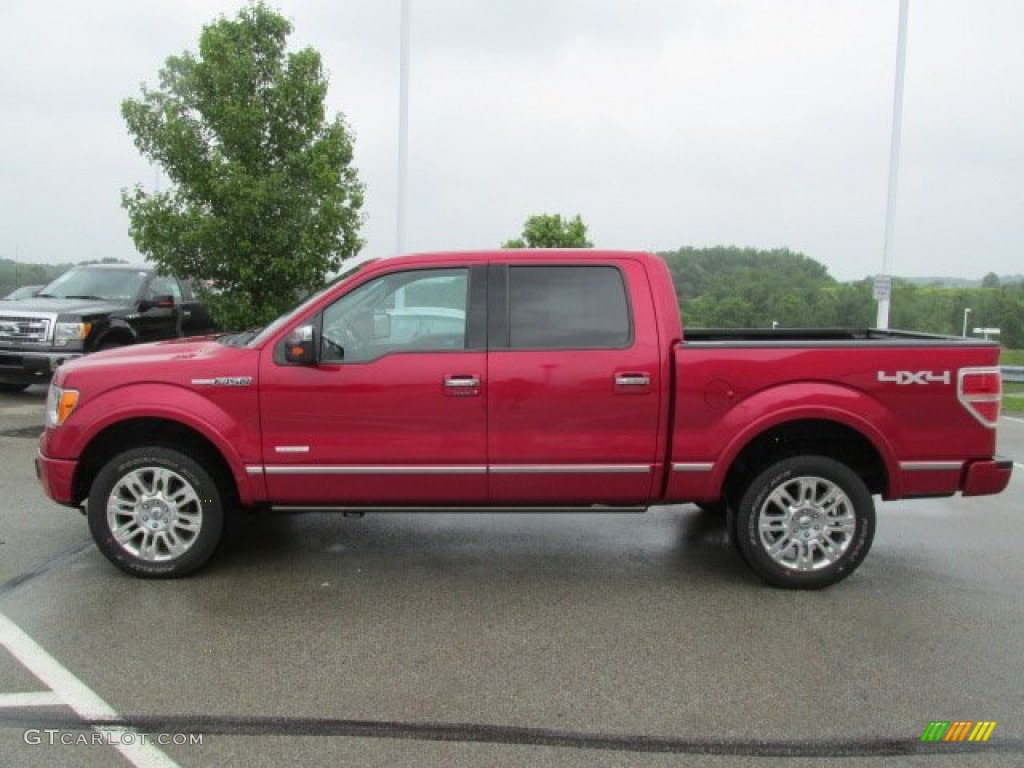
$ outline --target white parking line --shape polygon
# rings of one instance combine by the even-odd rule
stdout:
[[[119,719],[119,714],[4,615],[0,613],[0,644],[40,681],[49,687],[51,691],[3,695],[4,701],[16,701],[18,697],[24,697],[22,704],[7,704],[7,706],[52,706],[56,704],[69,707],[80,717],[89,721],[105,720],[114,721]],[[121,727],[110,727],[94,726],[94,730],[105,735],[108,743],[116,749],[132,764],[141,768],[178,768],[176,763],[151,743],[135,739],[128,740],[122,738],[123,734],[138,732]]]
[[[43,691],[39,692],[13,693],[0,694],[0,708],[9,707],[35,707],[64,706],[64,703],[58,695],[51,691]]]
[[[1017,417],[1003,416],[1002,418],[1006,420],[1024,424],[1024,419],[1018,418]]]

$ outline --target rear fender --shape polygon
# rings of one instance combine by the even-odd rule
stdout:
[[[892,413],[874,398],[856,389],[820,382],[803,382],[763,390],[748,398],[731,410],[718,425],[724,434],[733,434],[715,463],[710,485],[721,494],[729,472],[742,451],[760,436],[777,427],[802,420],[817,420],[840,424],[860,434],[873,446],[884,464],[887,480],[886,498],[898,498],[901,492],[901,476],[896,452],[886,435],[899,432]]]

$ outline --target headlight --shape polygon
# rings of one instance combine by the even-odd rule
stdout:
[[[51,428],[61,426],[76,408],[79,400],[79,391],[72,389],[65,389],[52,384],[48,392],[46,408],[46,425]]]
[[[71,344],[79,343],[88,336],[91,329],[91,323],[85,322],[57,322],[55,326],[54,335],[54,346],[67,346]]]

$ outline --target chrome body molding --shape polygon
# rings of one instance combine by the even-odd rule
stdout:
[[[370,466],[306,465],[267,465],[261,469],[266,475],[446,475],[486,474],[487,470],[486,466]]]
[[[693,473],[705,473],[713,471],[715,465],[711,462],[697,462],[693,463],[672,463],[672,472]]]
[[[489,471],[493,474],[630,474],[649,473],[652,465],[638,464],[631,464],[609,465],[491,465]]]
[[[441,465],[437,466],[423,465],[322,465],[284,464],[278,465],[247,465],[246,473],[252,475],[432,475],[525,474],[632,474],[650,473],[651,465],[638,464],[610,465],[491,465]],[[297,449],[284,451],[277,449],[281,453],[305,453],[296,446],[282,448]]]
[[[960,471],[963,467],[963,461],[907,461],[900,462],[899,466],[902,471]]]

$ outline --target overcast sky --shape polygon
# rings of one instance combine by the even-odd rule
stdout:
[[[855,279],[881,271],[899,2],[895,0],[412,0],[408,250],[491,248],[518,234],[530,213],[581,214],[596,246],[660,250],[721,244],[798,250],[825,264],[837,279]],[[0,22],[0,257],[47,263],[110,257],[138,260],[119,199],[121,187],[168,183],[138,154],[119,115],[120,102],[156,80],[165,57],[196,48],[202,26],[241,7],[239,0],[1,0]],[[1018,0],[911,0],[901,172],[893,260],[896,275],[976,276],[1024,272],[1024,4]],[[272,4],[294,23],[291,49],[312,45],[320,51],[330,77],[329,108],[344,114],[356,134],[355,163],[366,186],[365,255],[387,256],[396,249],[399,0],[281,0]]]

